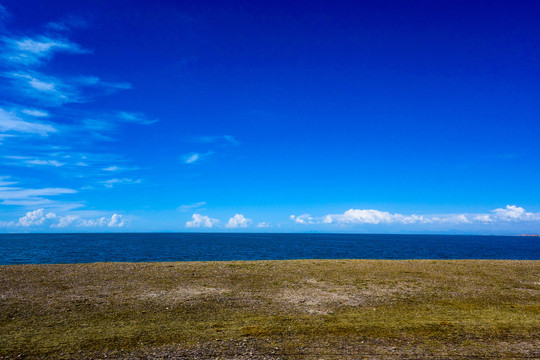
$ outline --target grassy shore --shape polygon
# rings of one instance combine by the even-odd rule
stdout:
[[[448,261],[300,260],[292,261],[150,263],[116,263],[0,266],[0,355],[9,358],[66,358],[247,359],[297,359],[476,358],[540,358],[540,261]]]

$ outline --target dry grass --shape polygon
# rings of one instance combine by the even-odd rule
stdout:
[[[449,261],[303,260],[297,261],[147,263],[120,263],[0,266],[0,355],[9,358],[165,358],[279,359],[299,358],[336,359],[433,358],[528,358],[540,357],[540,261]]]

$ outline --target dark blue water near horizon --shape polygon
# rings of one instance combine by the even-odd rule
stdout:
[[[296,234],[224,233],[120,233],[78,234],[0,234],[0,265],[18,264],[79,263],[102,262],[196,261],[258,260],[309,259],[495,259],[540,260],[540,237],[500,236],[428,235],[354,234]]]

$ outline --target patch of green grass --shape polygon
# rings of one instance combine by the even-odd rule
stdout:
[[[106,354],[110,358],[149,357],[165,357],[173,353],[197,354],[200,358],[229,354],[254,358],[255,354],[290,358],[321,354],[338,354],[340,359],[359,355],[424,357],[431,356],[470,356],[525,357],[540,356],[536,345],[540,342],[540,261],[462,261],[302,260],[298,261],[148,263],[120,263],[0,266],[0,355],[14,358],[21,354],[29,357],[80,358]]]

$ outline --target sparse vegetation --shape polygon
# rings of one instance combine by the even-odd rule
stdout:
[[[310,358],[338,359],[381,358],[471,358],[484,357],[509,358],[540,357],[540,261],[456,261],[316,260],[292,261],[143,263],[110,263],[55,265],[0,266],[0,355],[9,358],[167,358],[273,359]]]

